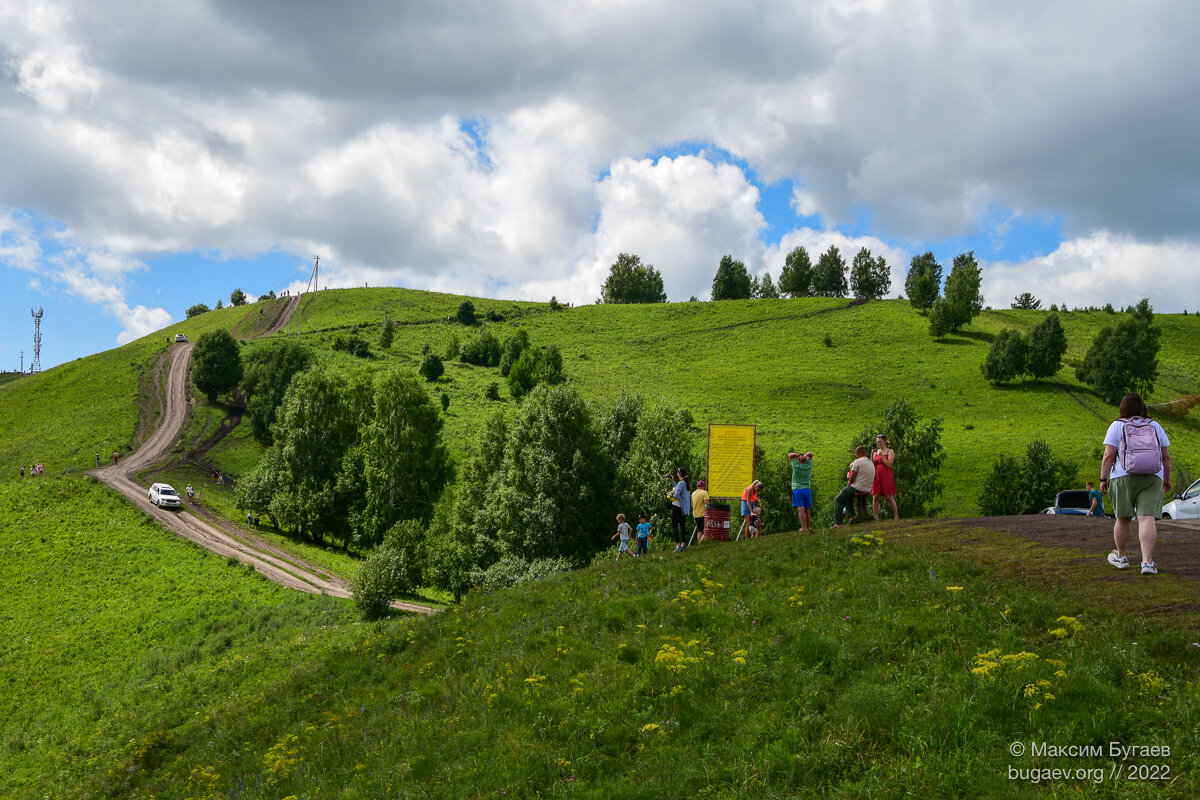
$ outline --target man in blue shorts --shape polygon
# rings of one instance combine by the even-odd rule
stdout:
[[[792,503],[797,511],[801,532],[807,532],[811,530],[811,511],[812,505],[811,476],[813,452],[801,453],[789,452],[787,457],[791,465],[792,474],[791,484],[792,488]]]

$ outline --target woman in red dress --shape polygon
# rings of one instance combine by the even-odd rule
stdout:
[[[879,518],[879,504],[881,496],[885,497],[890,505],[893,519],[899,519],[893,468],[895,456],[894,450],[890,448],[887,438],[881,434],[876,437],[875,449],[872,453],[872,460],[875,466],[875,475],[872,487],[872,500],[873,516],[876,522]]]

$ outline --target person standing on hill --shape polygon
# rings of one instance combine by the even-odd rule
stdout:
[[[856,518],[854,514],[856,496],[862,496],[870,493],[873,484],[875,473],[874,466],[867,456],[866,446],[858,445],[855,450],[856,459],[850,464],[847,476],[847,484],[835,498],[835,528],[841,527],[844,519],[852,523]]]
[[[793,507],[796,508],[801,532],[809,532],[811,528],[811,511],[812,505],[811,476],[813,452],[801,453],[789,452],[787,456],[792,472],[791,486]]]
[[[688,488],[688,470],[684,467],[679,467],[676,474],[677,480],[671,492],[672,533],[676,546],[673,552],[678,553],[687,548],[686,517],[692,512],[691,500]]]
[[[886,498],[890,506],[893,520],[899,518],[893,469],[895,457],[894,451],[890,446],[885,435],[879,434],[876,438],[875,448],[872,455],[875,472],[871,490],[873,516],[874,520],[879,521],[879,500],[881,496]]]
[[[691,493],[692,515],[695,521],[693,536],[698,537],[698,540],[702,541],[704,537],[704,531],[706,511],[706,506],[709,498],[709,494],[706,489],[706,482],[699,479],[696,483],[696,490]]]
[[[758,501],[763,485],[761,481],[755,480],[744,490],[741,499],[741,515],[742,519],[738,534],[739,538],[748,525],[753,514],[753,507]]]
[[[114,450],[112,458],[115,466],[119,464],[119,455],[118,451]]]
[[[98,452],[97,451],[94,455],[95,467],[98,468],[100,467],[100,458],[98,454]]]
[[[1141,572],[1144,576],[1158,574],[1157,564],[1152,557],[1157,538],[1156,520],[1161,518],[1163,494],[1171,491],[1169,440],[1160,424],[1150,419],[1146,405],[1138,393],[1128,393],[1119,405],[1119,416],[1109,427],[1105,437],[1100,476],[1100,491],[1110,490],[1116,521],[1114,525],[1114,541],[1116,549],[1109,554],[1107,561],[1118,569],[1127,569],[1129,565],[1126,550],[1131,531],[1130,524],[1136,512],[1138,520],[1139,543],[1142,557]]]

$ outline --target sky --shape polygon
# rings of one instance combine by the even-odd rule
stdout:
[[[34,309],[43,308],[42,368],[125,343],[183,318],[191,304],[304,287],[318,253],[325,287],[390,285],[503,298],[594,302],[617,254],[635,253],[662,273],[669,300],[705,299],[724,253],[776,278],[788,251],[803,245],[814,258],[834,244],[848,261],[863,246],[892,266],[892,295],[900,294],[911,257],[931,250],[948,271],[956,253],[975,251],[987,305],[1005,307],[1024,290],[1049,304],[1125,306],[1147,296],[1160,314],[1200,309],[1200,110],[1194,86],[1200,70],[1200,3],[965,3],[865,0],[663,2],[510,0],[314,2],[181,0],[156,4],[86,0],[0,0],[0,371],[30,365]]]

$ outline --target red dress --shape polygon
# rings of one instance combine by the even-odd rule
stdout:
[[[884,460],[882,455],[877,454],[874,459],[875,467],[875,475],[871,491],[872,495],[893,496],[897,494],[895,485],[893,469]]]

